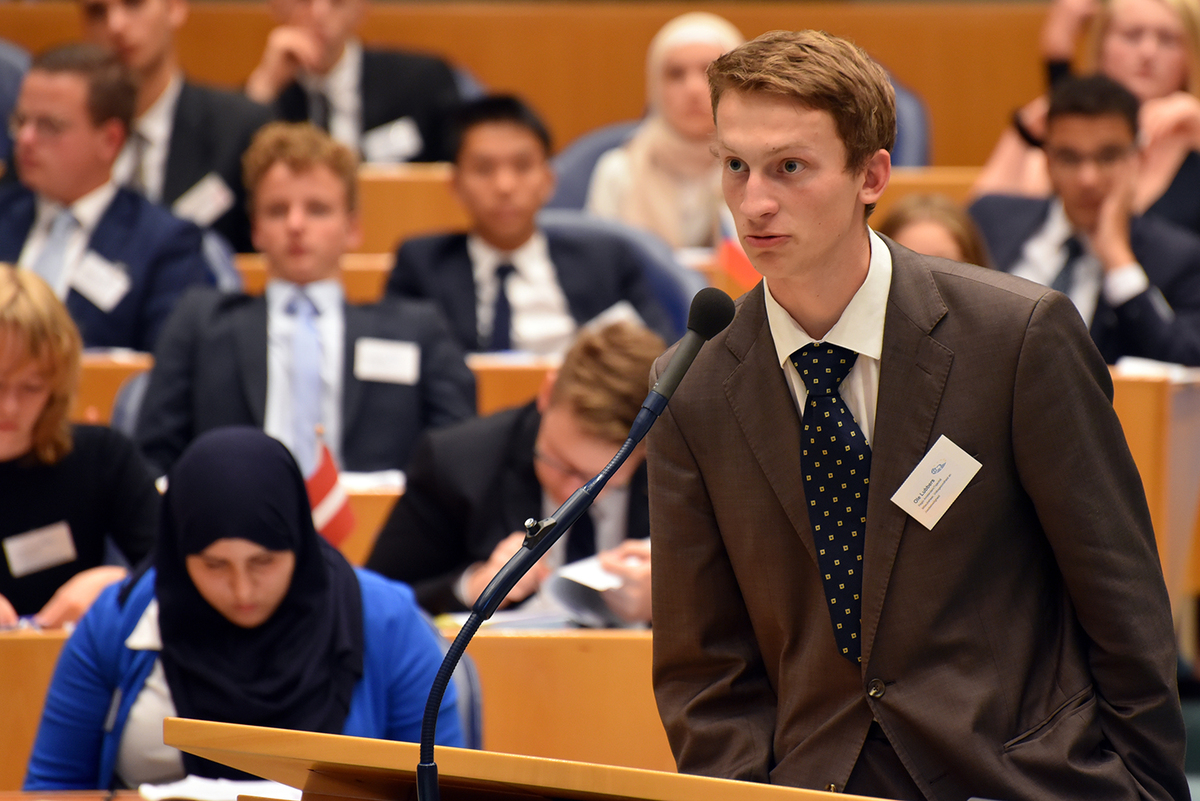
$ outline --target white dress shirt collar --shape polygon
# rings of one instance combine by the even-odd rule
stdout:
[[[162,198],[169,147],[173,131],[174,115],[183,84],[183,73],[175,73],[162,93],[146,111],[135,120],[131,134],[123,148],[113,170],[116,182],[123,185],[129,183],[138,166],[135,162],[138,146],[134,136],[139,136],[145,140],[142,153],[143,162],[142,167],[146,196],[157,203]]]

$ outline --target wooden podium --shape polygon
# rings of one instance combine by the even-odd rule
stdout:
[[[170,718],[164,722],[164,743],[198,756],[303,790],[304,801],[359,799],[366,801],[415,801],[415,770],[420,757],[418,744]],[[546,799],[672,801],[728,801],[731,797],[748,801],[821,801],[862,797],[661,772],[444,747],[435,752],[442,797],[447,801],[493,798],[515,801],[522,799]]]

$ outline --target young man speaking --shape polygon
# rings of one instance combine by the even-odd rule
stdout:
[[[883,70],[856,47],[824,33],[768,33],[718,59],[709,69],[724,190],[742,245],[765,280],[741,299],[734,322],[703,348],[649,439],[655,691],[680,771],[899,799],[1186,799],[1172,620],[1140,481],[1112,407],[1109,373],[1067,297],[1007,275],[915,254],[870,232],[865,219],[887,185],[895,124],[893,91]]]

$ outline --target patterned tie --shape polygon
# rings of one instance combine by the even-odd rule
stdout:
[[[56,214],[51,223],[47,237],[40,252],[32,265],[32,269],[45,280],[47,284],[61,296],[59,285],[66,267],[65,263],[67,248],[72,235],[78,227],[78,222],[69,208],[65,208]]]
[[[309,96],[310,120],[314,126],[326,132],[329,132],[331,111],[330,104],[328,97],[324,92],[319,91],[313,91]]]
[[[130,132],[129,137],[132,147],[133,168],[126,186],[130,190],[148,197],[146,167],[146,153],[149,143],[148,139],[140,132],[135,129]]]
[[[511,336],[512,318],[511,307],[507,291],[507,279],[516,271],[511,263],[503,263],[497,266],[495,274],[497,279],[497,293],[494,305],[493,324],[491,338],[486,350],[495,351],[505,351],[511,349]]]
[[[321,396],[322,384],[320,370],[322,350],[317,323],[318,311],[314,302],[299,288],[285,309],[294,319],[290,371],[291,387],[292,451],[303,474],[307,477],[317,464],[317,427],[321,420]]]
[[[594,524],[589,510],[585,510],[567,533],[566,553],[565,562],[570,563],[595,555],[596,549]]]
[[[1066,294],[1071,290],[1077,265],[1084,252],[1080,238],[1072,236],[1064,242],[1066,253],[1063,266],[1053,281],[1050,288]]]
[[[823,343],[812,343],[792,354],[792,362],[808,389],[802,420],[803,427],[801,464],[808,509],[836,642],[843,656],[855,663],[861,662],[860,630],[863,546],[864,542],[871,452],[859,427],[837,390],[853,366],[858,354],[844,348]]]

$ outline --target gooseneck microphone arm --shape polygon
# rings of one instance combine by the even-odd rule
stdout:
[[[479,626],[492,616],[515,585],[586,510],[644,437],[665,408],[671,396],[705,342],[725,328],[734,316],[734,303],[723,291],[710,287],[702,290],[694,297],[689,312],[688,329],[666,368],[643,402],[625,442],[601,472],[572,494],[551,516],[539,521],[530,518],[525,523],[526,535],[521,547],[488,584],[474,604],[470,615],[448,650],[430,691],[423,717],[420,747],[420,761],[416,770],[417,801],[440,801],[434,746],[437,719],[444,694],[454,670]]]

